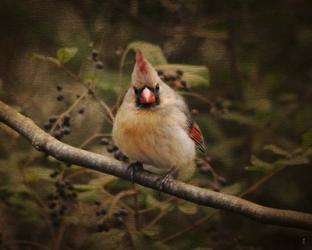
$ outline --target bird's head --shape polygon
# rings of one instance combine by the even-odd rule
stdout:
[[[132,83],[131,83],[135,96],[136,106],[140,108],[149,108],[157,106],[160,104],[160,99],[159,94],[160,90],[159,83],[161,81],[156,71],[151,64],[147,61],[142,52],[139,49],[136,54],[136,61],[132,75]]]

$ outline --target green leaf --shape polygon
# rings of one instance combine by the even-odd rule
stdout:
[[[303,156],[296,156],[294,157],[289,159],[285,159],[277,161],[277,165],[278,164],[285,166],[289,166],[304,165],[309,164],[309,162],[310,162],[308,158]]]
[[[243,188],[243,184],[241,183],[234,183],[234,184],[227,186],[221,189],[220,192],[228,194],[235,195],[239,194],[242,190]]]
[[[143,229],[142,232],[144,234],[150,237],[152,237],[158,235],[160,232],[160,226],[156,224],[154,225],[153,225]]]
[[[147,207],[151,207],[152,208],[156,207],[160,209],[161,210],[170,210],[171,207],[172,209],[172,207],[171,203],[167,202],[161,202],[157,200],[150,194],[146,194],[146,201]]]
[[[154,65],[163,64],[167,64],[167,61],[160,47],[156,45],[146,42],[140,41],[137,41],[130,43],[125,51],[123,57],[126,57],[127,53],[131,50],[137,51],[135,50],[141,50],[149,62]]]
[[[68,62],[75,56],[78,51],[78,49],[74,47],[64,47],[66,48],[62,48],[58,49],[57,54],[57,59],[61,62],[59,63],[64,64]]]
[[[252,126],[256,126],[256,125],[255,121],[251,118],[242,114],[234,112],[229,112],[231,113],[227,113],[221,116],[225,120],[233,121],[244,125]]]
[[[246,167],[245,169],[249,171],[258,171],[262,172],[267,173],[273,170],[274,168],[274,164],[269,163],[262,160],[253,155],[252,154],[251,161],[251,165]]]
[[[265,145],[263,149],[269,151],[273,152],[274,154],[282,156],[288,157],[291,155],[288,152],[281,148],[275,145],[271,144],[269,145]]]
[[[189,215],[196,214],[198,210],[198,206],[196,204],[189,202],[184,201],[186,202],[181,202],[178,206],[178,208],[182,213],[189,214]]]
[[[34,53],[33,53],[31,57],[33,59],[40,60],[54,64],[58,66],[60,66],[60,64],[61,64],[59,60],[53,57],[45,56],[40,54]]]
[[[40,180],[50,180],[50,178],[51,170],[50,170],[46,168],[38,167],[30,167],[32,168],[27,168],[24,170],[25,178],[27,182],[32,182]]]
[[[74,187],[76,191],[81,192],[91,191],[95,189],[94,186],[93,186],[86,184],[75,184]]]
[[[302,145],[306,148],[310,147],[311,145],[312,147],[312,129],[311,127],[308,131],[303,134],[302,139]]]

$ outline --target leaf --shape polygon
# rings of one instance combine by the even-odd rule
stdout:
[[[277,161],[277,165],[278,164],[285,166],[289,166],[302,165],[309,164],[309,162],[310,162],[308,158],[303,156],[296,156],[290,159],[285,159]]]
[[[91,191],[95,189],[93,186],[86,184],[75,184],[74,187],[76,191],[81,192]]]
[[[64,47],[66,48],[62,48],[58,49],[57,54],[57,58],[61,64],[64,64],[68,62],[75,56],[78,51],[78,49],[74,47]]]
[[[181,202],[178,206],[178,208],[181,212],[189,215],[196,214],[198,210],[198,206],[196,204],[189,202]]]
[[[255,121],[251,118],[242,114],[234,112],[230,112],[230,113],[223,114],[222,117],[225,120],[233,121],[244,125],[252,126],[256,126],[256,125]]]
[[[117,177],[109,175],[104,175],[98,178],[95,178],[90,180],[89,185],[100,188],[102,188],[111,182],[116,180],[117,178]]]
[[[269,151],[273,152],[274,154],[282,156],[288,157],[291,155],[288,152],[281,148],[275,145],[271,144],[269,145],[265,145],[263,149]]]
[[[131,50],[135,50],[134,51],[138,50],[138,49],[142,51],[144,55],[150,63],[154,65],[161,64],[167,64],[167,61],[160,47],[156,45],[146,42],[140,41],[136,41],[129,44],[123,56],[124,57],[126,57],[127,53]]]
[[[142,232],[144,234],[151,237],[158,235],[160,232],[160,226],[156,224],[154,225],[153,225],[143,229]]]
[[[242,190],[243,188],[243,184],[241,183],[234,183],[234,184],[227,186],[221,189],[220,192],[227,194],[235,195],[239,194]]]
[[[274,168],[274,164],[269,163],[262,160],[253,155],[252,154],[251,161],[251,165],[244,168],[249,171],[258,171],[262,172],[267,173],[273,170]]]
[[[58,66],[60,66],[60,64],[61,64],[59,60],[53,57],[45,56],[40,54],[34,53],[33,53],[31,57],[33,58],[31,59],[43,60],[41,61],[49,62]]]
[[[103,192],[97,189],[95,189],[93,190],[87,191],[82,193],[78,193],[78,200],[85,202],[93,202],[98,201],[103,199]]]
[[[172,207],[171,203],[167,202],[161,202],[157,200],[150,194],[146,194],[146,199],[147,207],[151,207],[152,208],[156,207],[160,209],[161,210],[166,210],[172,208]]]
[[[303,134],[302,139],[302,145],[306,148],[310,147],[311,145],[312,147],[312,129],[311,127],[308,131]]]
[[[39,180],[50,180],[50,178],[51,170],[50,170],[46,168],[38,167],[30,167],[32,168],[27,168],[24,170],[25,178],[27,182],[33,182]]]

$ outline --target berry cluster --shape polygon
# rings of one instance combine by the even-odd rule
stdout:
[[[68,114],[60,118],[61,119],[60,123],[55,125],[56,122],[58,122],[59,118],[58,116],[50,116],[48,119],[48,123],[47,121],[44,125],[44,129],[46,130],[50,130],[54,127],[52,134],[56,139],[61,139],[65,136],[63,135],[69,135],[71,132],[71,127],[70,129],[71,123],[71,118]]]
[[[186,81],[182,79],[184,73],[182,70],[178,69],[174,72],[170,71],[166,71],[159,69],[157,72],[161,79],[174,88],[179,89],[185,90],[189,90],[189,86],[187,82]]]
[[[102,138],[100,142],[103,145],[105,145],[107,152],[112,153],[114,155],[115,159],[120,160],[118,161],[128,162],[129,160],[127,156],[123,154],[113,142],[106,138]]]
[[[56,180],[54,184],[55,188],[55,192],[49,194],[48,197],[48,202],[49,200],[48,206],[51,211],[50,214],[53,223],[56,227],[58,225],[61,218],[65,213],[68,209],[70,202],[76,199],[77,195],[75,191],[74,187],[70,181],[64,181]],[[60,170],[56,170],[50,174],[50,178],[55,178],[60,174]]]
[[[99,58],[99,54],[98,50],[94,49],[91,51],[91,55],[89,59],[94,63],[95,67],[95,68],[100,70],[104,68],[104,65],[102,61],[100,60],[99,60],[98,56]]]
[[[43,126],[45,130],[49,130],[53,136],[57,139],[62,139],[65,135],[69,135],[71,132],[71,117],[68,111],[66,115],[66,113],[59,116],[55,116],[55,115],[49,117],[48,120]],[[59,93],[59,94],[56,99],[59,101],[63,101],[64,100],[64,96],[61,92],[63,91],[63,87],[57,84],[56,88]],[[77,113],[81,115],[85,113],[85,108],[86,107],[82,106],[78,109]],[[79,98],[81,97],[78,93],[75,98]]]
[[[103,221],[97,224],[95,230],[97,232],[103,232],[103,231],[107,232],[112,228],[117,227],[117,228],[121,227],[124,223],[124,221],[128,214],[127,210],[121,208],[117,208],[115,212],[113,213],[113,217],[109,218],[104,218]],[[98,207],[96,214],[97,217],[105,217],[107,214],[107,210],[104,208],[100,206],[100,203],[96,203],[96,204]]]
[[[227,112],[230,104],[229,103],[229,102],[221,98],[217,98],[215,101],[211,101],[209,107],[209,112],[212,114],[223,114]]]

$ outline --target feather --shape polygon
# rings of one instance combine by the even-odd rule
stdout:
[[[206,148],[203,136],[197,123],[193,122],[190,123],[189,131],[189,135],[191,139],[195,142],[196,146],[196,148],[200,150],[200,151],[204,153],[206,152]]]

